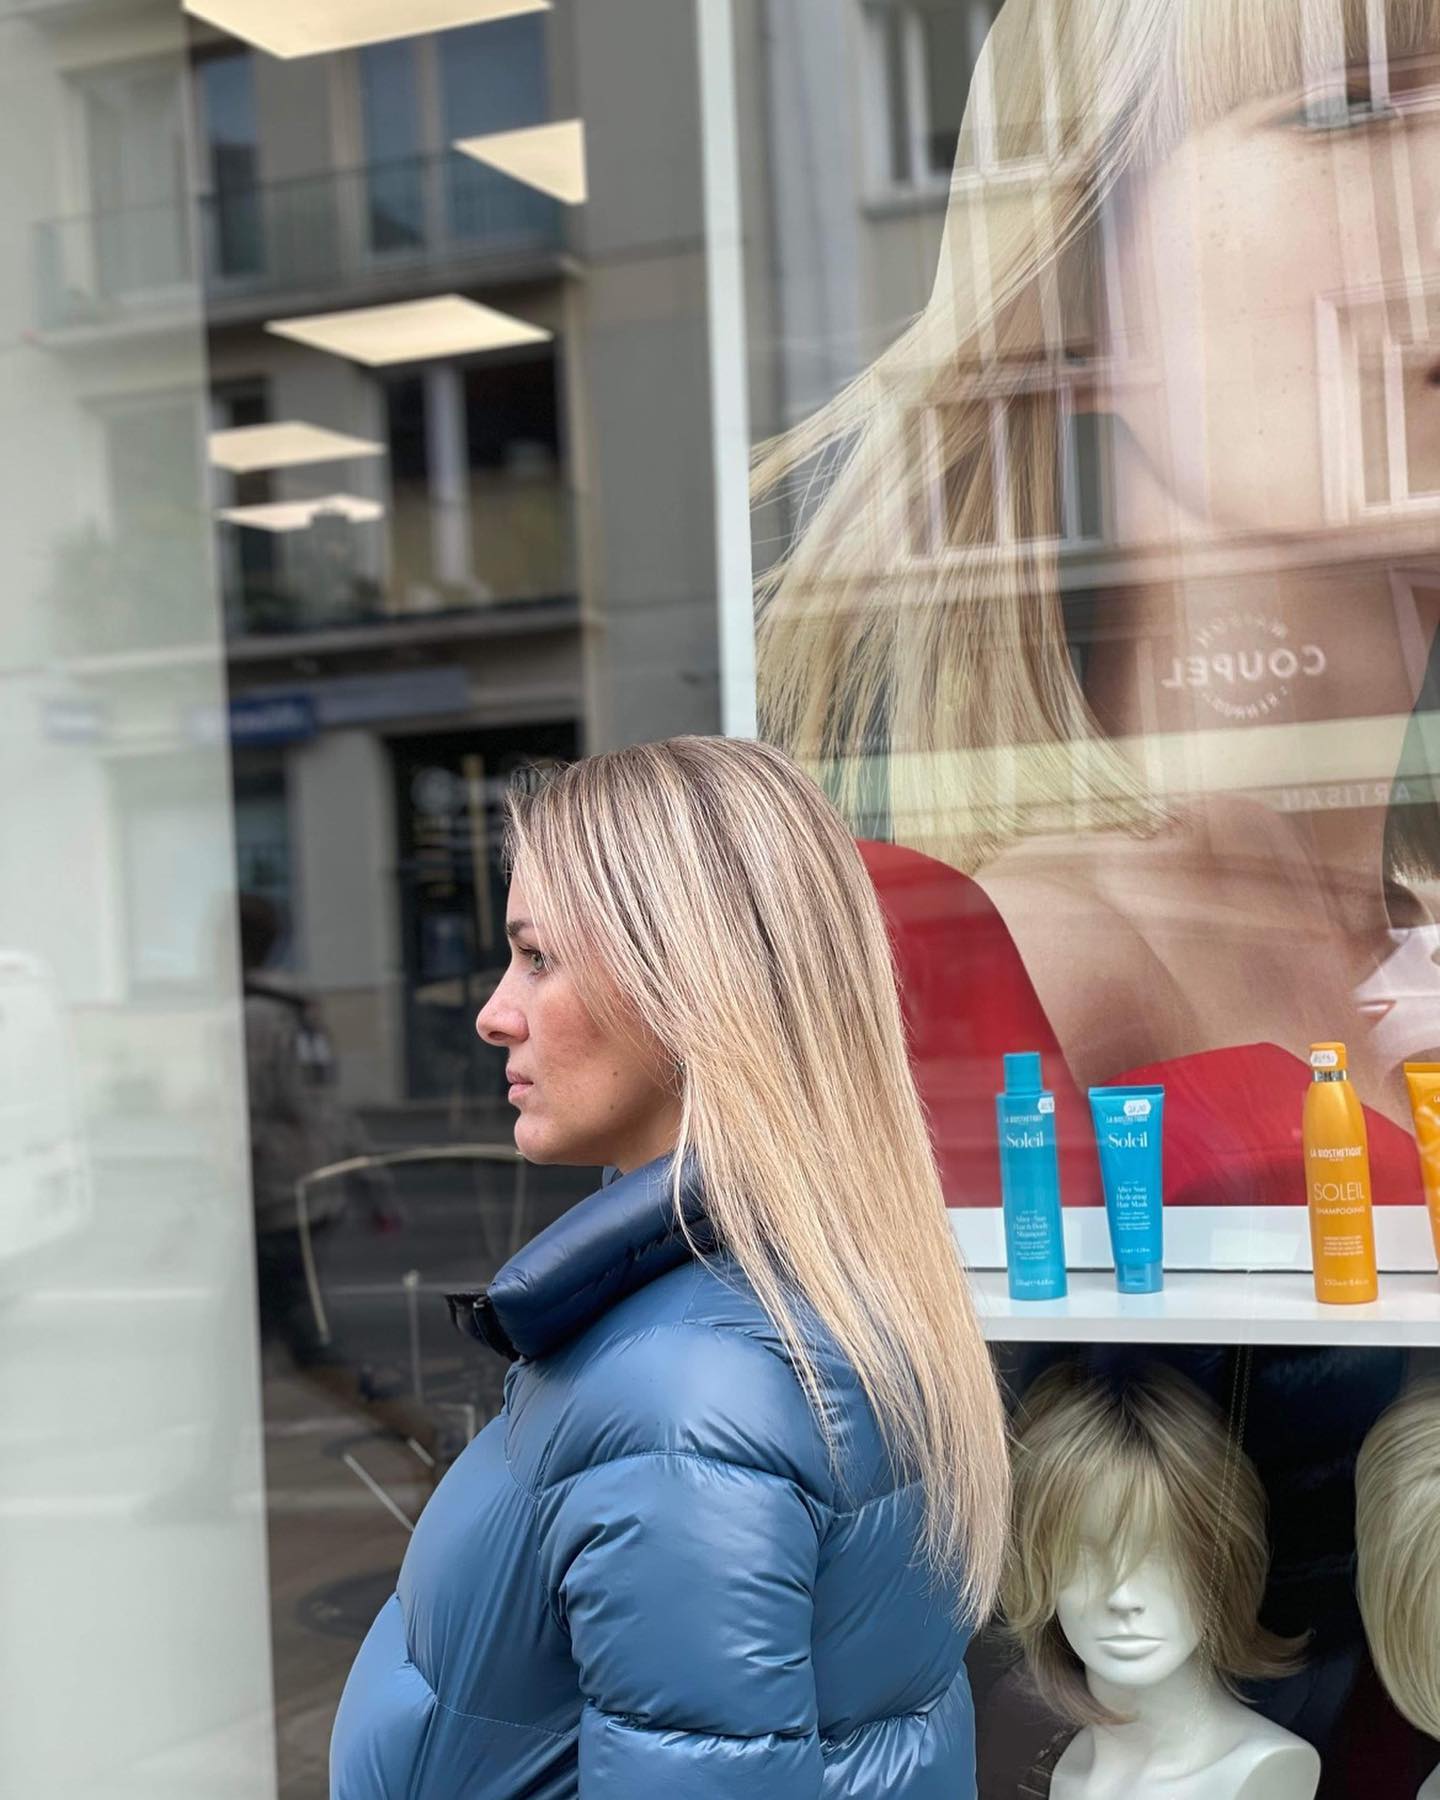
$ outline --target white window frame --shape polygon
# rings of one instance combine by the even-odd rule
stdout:
[[[865,61],[862,93],[868,183],[873,199],[944,194],[951,184],[951,171],[930,169],[928,157],[930,121],[923,9],[912,0],[860,0]],[[975,159],[982,172],[1001,170],[994,130],[995,107],[989,68],[982,59],[974,64],[970,102],[975,133]],[[897,177],[891,169],[892,118],[889,82],[887,32],[891,22],[899,22],[902,99],[908,175]],[[997,10],[994,0],[964,0],[973,52],[977,56]],[[1053,32],[1047,9],[1042,12],[1042,59],[1047,70],[1053,66]],[[1058,139],[1053,107],[1047,104],[1044,123],[1047,152],[1053,156]],[[1047,98],[1053,91],[1053,83],[1046,81]]]

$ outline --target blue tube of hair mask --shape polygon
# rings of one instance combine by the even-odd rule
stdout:
[[[1162,1141],[1164,1088],[1160,1086],[1090,1087],[1089,1097],[1097,1143],[1117,1288],[1123,1293],[1153,1293],[1163,1289],[1163,1174]]]

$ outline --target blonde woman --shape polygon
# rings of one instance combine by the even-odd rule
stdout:
[[[997,1202],[989,1107],[1002,1051],[1038,1048],[1055,1076],[1068,1201],[1098,1198],[1083,1092],[1091,1082],[1167,1084],[1167,1203],[1301,1205],[1305,1194],[1292,1136],[1307,1077],[1300,1053],[1316,1034],[1344,1038],[1366,1103],[1376,1200],[1420,1204],[1401,1062],[1435,1052],[1440,1004],[1434,741],[1414,717],[1440,623],[1440,105],[1440,10],[1432,0],[1005,0],[979,60],[962,128],[932,294],[912,326],[828,406],[756,454],[755,498],[793,494],[799,521],[758,587],[761,730],[825,779],[858,831],[891,841],[868,852],[895,911],[918,934],[915,1032],[951,1203]]]
[[[1319,1782],[1320,1758],[1310,1744],[1252,1711],[1236,1695],[1239,1682],[1284,1674],[1295,1665],[1294,1648],[1258,1623],[1268,1564],[1264,1494],[1257,1475],[1210,1400],[1180,1374],[1156,1363],[1109,1382],[1063,1364],[1045,1374],[1026,1395],[1016,1430],[1013,1552],[1004,1587],[1006,1620],[1042,1696],[1079,1728],[1053,1766],[1051,1800],[1100,1800],[1141,1794],[1153,1800],[1312,1800]]]
[[[823,1795],[955,1800],[974,1794],[972,1712],[963,1657],[971,1626],[989,1610],[1002,1558],[1008,1486],[1001,1403],[951,1237],[907,1059],[887,939],[873,889],[845,826],[817,788],[780,752],[755,742],[689,736],[579,761],[510,800],[509,970],[477,1019],[481,1037],[506,1050],[517,1147],[534,1162],[606,1166],[607,1181],[509,1261],[473,1307],[474,1330],[511,1359],[503,1409],[450,1470],[418,1524],[394,1596],[378,1617],[349,1678],[331,1744],[334,1800],[566,1800],[822,1800]]]

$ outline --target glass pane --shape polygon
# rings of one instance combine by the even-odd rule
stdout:
[[[0,15],[0,153],[3,157],[3,336],[10,349],[0,403],[6,498],[3,563],[0,885],[0,1356],[0,1574],[5,1711],[0,1788],[19,1795],[226,1793],[238,1800],[274,1800],[274,1711],[235,904],[234,834],[224,727],[226,674],[203,457],[208,382],[202,296],[191,262],[184,95],[190,78],[180,10],[86,18],[43,5]],[[68,1643],[57,1661],[37,1653],[59,1630]]]
[[[425,237],[425,196],[415,44],[403,41],[366,46],[359,54],[365,143],[369,246],[377,254],[417,248]]]
[[[207,138],[210,192],[214,236],[212,273],[227,276],[255,274],[262,265],[263,247],[259,184],[258,139],[252,61],[247,51],[210,57],[199,63],[200,112]]]
[[[545,22],[542,14],[527,14],[445,34],[437,43],[442,91],[442,117],[447,142],[543,124],[548,118]],[[452,235],[462,238],[502,237],[538,228],[547,214],[547,196],[467,156],[452,156],[446,161],[448,225]]]
[[[1440,1573],[1440,1288],[1440,808],[1440,339],[1430,170],[1440,148],[1438,22],[1401,4],[1184,5],[914,0],[871,13],[858,91],[869,95],[904,19],[925,55],[887,63],[892,125],[908,72],[923,74],[925,181],[879,205],[854,166],[816,154],[843,94],[776,32],[739,99],[771,124],[744,192],[758,730],[824,782],[856,839],[884,911],[951,1237],[964,1258],[1012,1429],[1009,1575],[965,1651],[977,1736],[954,1755],[954,1789],[986,1799],[1189,1791],[1414,1798],[1440,1781],[1440,1636],[1418,1597]]]

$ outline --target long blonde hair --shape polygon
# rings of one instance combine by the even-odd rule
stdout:
[[[751,740],[685,736],[608,752],[559,768],[511,794],[506,849],[545,935],[547,953],[569,967],[591,1012],[681,1065],[682,1115],[673,1166],[675,1215],[696,1253],[702,1254],[680,1211],[681,1172],[692,1151],[702,1172],[707,1216],[783,1338],[837,1469],[837,1447],[802,1311],[809,1306],[852,1366],[875,1412],[897,1479],[918,1479],[925,1489],[924,1553],[933,1573],[954,1588],[959,1616],[979,1620],[990,1610],[1000,1574],[1008,1508],[1008,1471],[1001,1400],[952,1235],[905,1044],[892,953],[874,889],[847,828],[820,790],[779,750]]]
[[[1073,1579],[1082,1559],[1081,1524],[1087,1504],[1100,1500],[1114,1528],[1115,1578],[1154,1551],[1173,1561],[1200,1637],[1197,1655],[1231,1692],[1244,1680],[1274,1678],[1294,1670],[1300,1643],[1279,1638],[1258,1622],[1269,1564],[1265,1494],[1258,1475],[1211,1400],[1177,1371],[1155,1362],[1135,1369],[1120,1382],[1106,1382],[1069,1363],[1050,1369],[1027,1393],[1017,1418],[1012,1548],[1003,1590],[1007,1629],[1022,1651],[1036,1687],[1052,1706],[1077,1724],[1114,1723],[1118,1717],[1095,1699],[1057,1618],[1060,1589]]]
[[[818,776],[852,822],[870,817],[877,785],[885,794],[889,836],[972,872],[1020,834],[1057,829],[1156,829],[1168,815],[1143,768],[1104,737],[1081,688],[1062,600],[1058,549],[1066,530],[1066,433],[1108,360],[1130,354],[1138,305],[1123,323],[1124,276],[1107,241],[1107,201],[1121,178],[1248,99],[1300,87],[1315,58],[1315,20],[1332,20],[1331,52],[1365,60],[1370,25],[1383,18],[1392,54],[1435,40],[1436,0],[1012,0],[1006,0],[984,47],[964,115],[933,290],[926,306],[896,341],[825,406],[753,452],[752,499],[785,496],[799,515],[791,540],[756,582],[759,728]],[[1004,434],[1006,479],[1000,480],[996,434]]]

